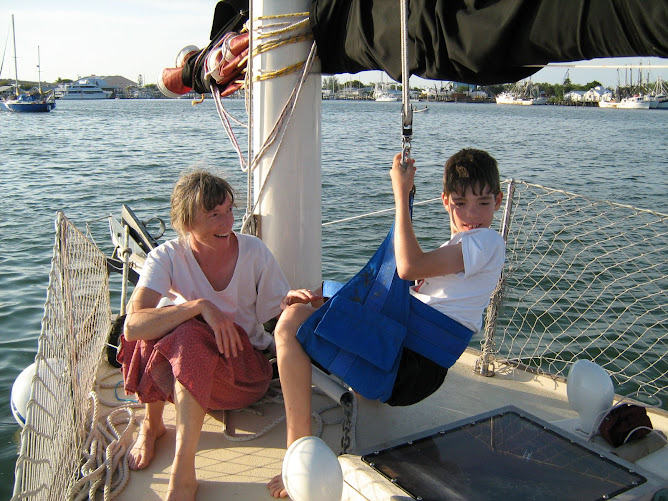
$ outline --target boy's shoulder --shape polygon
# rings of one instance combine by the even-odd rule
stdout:
[[[477,228],[462,232],[456,233],[448,243],[451,244],[455,244],[460,242],[465,239],[468,239],[488,245],[492,245],[496,246],[501,245],[505,247],[505,242],[502,236],[495,230],[491,228]]]

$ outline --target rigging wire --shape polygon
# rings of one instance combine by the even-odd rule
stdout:
[[[247,62],[247,70],[245,76],[245,103],[247,112],[248,122],[247,136],[248,140],[247,151],[247,161],[246,165],[251,166],[253,157],[253,111],[252,100],[253,65],[254,39],[253,35],[254,23],[254,11],[253,7],[254,1],[249,1],[249,13],[247,27],[249,34],[249,42],[248,53],[250,56]],[[253,197],[252,184],[252,173],[249,167],[247,174],[247,181],[246,212],[242,218],[241,233],[246,232],[255,236],[257,235],[257,229],[256,220],[252,212],[252,201]],[[237,149],[238,153],[242,150]]]
[[[401,14],[401,53],[402,75],[402,164],[405,169],[410,156],[412,133],[413,110],[410,101],[410,92],[409,83],[410,77],[408,63],[408,29],[407,25],[408,15],[408,0],[400,0]]]
[[[10,31],[8,28],[5,45],[3,52],[3,56],[2,61],[0,64],[0,75],[2,74],[2,70],[4,66],[4,62],[6,54],[6,51],[8,43]]]

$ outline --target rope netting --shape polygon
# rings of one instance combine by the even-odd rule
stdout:
[[[651,395],[665,393],[668,377],[668,215],[602,201],[526,183],[513,183],[514,189],[507,233],[507,252],[502,284],[492,304],[498,307],[496,328],[488,326],[487,332],[496,332],[494,353],[497,359],[515,362],[549,373],[566,377],[571,364],[582,357],[592,360],[606,369],[614,380],[616,392],[625,395],[638,391]]]
[[[111,313],[105,256],[59,212],[56,222],[56,236],[43,319],[36,358],[36,368],[26,412],[26,423],[21,435],[21,450],[16,463],[14,499],[62,500],[64,495],[79,478],[82,446],[84,442],[90,391],[94,386],[99,363],[107,336],[99,334],[109,332]]]
[[[104,364],[105,349],[111,326],[110,291],[106,258],[98,247],[60,212],[56,220],[56,236],[37,354],[35,375],[31,379],[31,393],[26,410],[26,423],[21,435],[21,447],[16,464],[13,500],[49,500],[113,499],[124,489],[129,479],[128,452],[132,432],[136,423],[135,410],[144,406],[131,399],[118,397],[118,390],[122,391],[122,376],[120,370]],[[319,437],[324,425],[345,423],[345,413],[329,413],[344,404],[330,402],[312,413]],[[258,403],[240,411],[262,415],[264,403],[283,403],[280,388],[276,380],[270,392]],[[258,438],[285,420],[283,415],[256,433],[236,437],[227,432],[225,419],[222,432],[229,441],[243,441]],[[115,398],[104,400],[101,389],[114,389]],[[354,444],[354,427],[348,439]],[[326,395],[315,387],[315,394]],[[110,367],[105,375],[100,368]]]

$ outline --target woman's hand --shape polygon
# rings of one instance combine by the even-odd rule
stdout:
[[[206,300],[201,300],[201,314],[205,321],[213,330],[219,352],[229,358],[231,353],[232,357],[237,357],[239,351],[243,351],[243,347],[238,330],[232,320],[210,301]]]
[[[288,292],[281,302],[281,310],[285,310],[289,305],[297,303],[308,304],[322,299],[322,296],[314,293],[310,290],[306,289],[300,289],[296,290],[292,290]]]

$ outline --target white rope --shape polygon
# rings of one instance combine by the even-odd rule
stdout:
[[[342,223],[373,216],[381,214],[395,211],[394,207],[389,208],[349,217],[327,222],[322,224],[323,227]],[[440,197],[413,203],[414,206],[423,205],[436,202],[440,202],[441,198]]]
[[[247,172],[247,164],[239,144],[233,130],[229,120],[231,118],[239,124],[242,124],[231,116],[224,107],[221,96],[221,92],[218,86],[211,83],[210,88],[219,117],[226,133],[237,153],[242,172]]]
[[[250,35],[249,38],[249,54],[252,58],[247,61],[247,70],[245,76],[245,108],[247,112],[248,122],[247,136],[248,140],[247,151],[248,158],[247,165],[252,164],[253,152],[254,129],[253,122],[253,107],[252,103],[253,99],[253,62],[252,55],[254,52],[254,42],[252,34],[254,29],[254,11],[253,7],[254,1],[249,1],[249,19],[245,26]],[[248,234],[257,235],[257,229],[255,224],[255,220],[252,216],[252,174],[249,170],[247,173],[247,188],[246,211],[242,219],[242,228],[247,228]]]
[[[257,402],[245,408],[231,411],[224,411],[223,418],[223,436],[228,440],[234,442],[241,442],[253,440],[261,437],[286,420],[285,413],[281,414],[257,432],[251,434],[237,435],[231,435],[228,424],[230,413],[251,413],[262,417],[265,413],[259,408],[266,404],[279,404],[284,406],[283,394],[278,381],[271,382],[271,384],[265,396]],[[326,418],[323,414],[330,410],[339,408],[340,404],[336,402],[331,402],[310,413],[316,424],[316,430],[313,436],[322,437],[323,425],[341,424],[344,418]],[[356,400],[354,400],[352,423],[353,435],[354,438],[354,428],[356,420]],[[324,395],[326,394],[316,387],[311,387],[314,394]]]
[[[251,212],[247,216],[254,213],[261,200],[267,181],[273,169],[278,152],[281,146],[288,126],[291,119],[303,86],[310,72],[316,53],[316,44],[314,42],[304,65],[299,79],[280,115],[274,127],[268,136],[264,144],[253,160],[252,171],[256,168],[260,160],[265,154],[270,146],[277,142],[275,150],[270,162],[265,179],[256,196],[256,201]],[[242,233],[246,231],[250,217],[247,217],[241,229]],[[250,200],[250,192],[248,195]]]
[[[97,393],[93,391],[88,395],[92,401],[92,413],[88,435],[85,442],[83,456],[86,461],[81,468],[81,476],[70,488],[68,499],[76,501],[84,499],[95,499],[98,491],[103,488],[103,500],[108,501],[117,496],[125,487],[129,479],[128,455],[130,450],[125,445],[126,438],[131,435],[136,423],[134,408],[143,407],[143,404],[126,404],[113,409],[102,422],[99,413],[100,402]],[[125,424],[124,429],[119,432],[117,426]],[[106,427],[101,423],[106,421]]]

